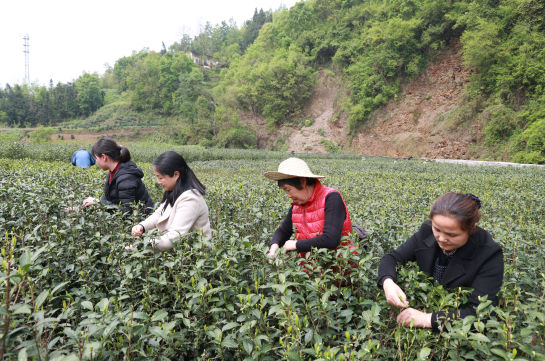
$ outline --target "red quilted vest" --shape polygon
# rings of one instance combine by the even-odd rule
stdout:
[[[292,206],[292,222],[296,227],[295,240],[303,240],[321,235],[323,232],[325,216],[325,203],[327,195],[333,192],[339,192],[335,189],[323,186],[318,179],[317,181],[312,196],[304,205],[299,205],[293,201]],[[343,225],[342,236],[349,236],[352,232],[352,226],[348,210],[343,198],[346,217]],[[306,252],[301,252],[298,255],[303,258]]]

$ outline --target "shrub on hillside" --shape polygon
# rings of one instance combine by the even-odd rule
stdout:
[[[55,134],[55,130],[51,128],[39,127],[36,130],[30,133],[30,139],[32,143],[50,143],[51,141],[51,135]]]
[[[517,137],[516,142],[517,150],[520,150],[515,154],[514,161],[520,163],[543,164],[545,163],[545,118],[532,124],[522,133]]]
[[[331,141],[330,140],[322,139],[320,142],[320,144],[324,145],[326,149],[329,153],[340,153],[340,149]]]
[[[222,71],[222,80],[214,92],[220,102],[230,107],[240,107],[251,110],[254,114],[261,113],[265,116],[268,125],[272,127],[284,121],[291,115],[299,113],[304,103],[310,96],[310,87],[314,84],[315,73],[307,57],[294,47],[289,50],[279,48],[270,52],[267,45],[258,41],[248,48],[247,52],[243,58],[232,62],[230,68]],[[262,31],[270,31],[271,24],[266,24]]]
[[[235,148],[255,148],[256,144],[256,138],[255,134],[250,131],[246,129],[240,123],[240,127],[232,128],[222,132],[218,136],[218,147]]]
[[[500,142],[509,138],[519,130],[520,126],[518,122],[517,115],[513,110],[502,105],[496,105],[486,108],[483,112],[481,118],[488,122],[484,130],[484,134],[486,137],[486,144],[490,146],[496,145]]]

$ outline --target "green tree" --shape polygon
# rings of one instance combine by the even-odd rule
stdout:
[[[101,92],[99,85],[99,81],[97,77],[88,73],[84,73],[77,79],[76,83],[77,91],[78,91],[77,98],[80,110],[86,116],[95,111],[102,106],[104,101]]]
[[[130,98],[132,107],[137,110],[154,109],[158,109],[167,114],[171,112],[175,107],[175,93],[179,86],[179,75],[185,73],[189,73],[194,67],[192,60],[185,54],[181,52],[175,54],[168,52],[163,56],[155,52],[150,52],[147,56],[140,59],[130,68],[130,76],[126,82],[128,89],[133,91]]]
[[[251,20],[246,21],[244,29],[242,35],[242,49],[248,48],[255,40],[258,37],[260,29],[262,28],[264,24],[268,22],[272,22],[272,13],[269,11],[265,12],[261,8],[259,12],[256,7],[253,16]]]
[[[134,51],[130,56],[123,57],[117,60],[115,64],[114,63],[113,74],[116,81],[116,85],[118,92],[122,92],[131,88],[134,89],[134,75],[135,69],[142,60],[148,56],[150,52],[148,48],[144,48],[139,52]]]
[[[201,71],[194,67],[190,73],[181,73],[179,76],[179,85],[174,96],[177,113],[181,115],[183,119],[192,124],[196,120],[197,116],[195,107],[195,103],[198,97],[202,92],[204,84],[204,79]]]
[[[34,125],[30,108],[30,100],[28,95],[23,92],[23,88],[16,84],[12,87],[7,84],[2,99],[0,110],[4,112],[9,119],[9,125],[16,126],[27,124]]]
[[[1,111],[0,112],[0,123],[7,124],[8,126],[11,122],[11,120],[5,112]]]
[[[100,79],[100,87],[103,89],[115,89],[115,83],[114,68],[109,65],[109,63],[105,63],[104,65],[105,69],[104,73],[100,76],[99,81]]]

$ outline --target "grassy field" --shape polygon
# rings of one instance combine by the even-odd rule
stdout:
[[[171,252],[154,255],[150,245],[134,253],[124,252],[124,246],[133,241],[129,229],[141,219],[137,213],[125,217],[99,206],[86,212],[66,213],[65,208],[79,205],[86,196],[101,196],[105,173],[96,167],[83,171],[67,163],[73,149],[54,145],[26,145],[18,149],[0,146],[0,228],[3,239],[2,248],[0,327],[2,351],[6,359],[17,360],[213,360],[416,360],[487,360],[545,360],[545,259],[542,248],[545,201],[545,172],[541,169],[474,167],[381,159],[360,160],[355,157],[330,155],[306,159],[314,173],[327,175],[323,183],[342,191],[354,224],[368,229],[367,250],[360,248],[358,257],[343,249],[334,252],[317,251],[315,263],[341,266],[350,260],[360,265],[358,271],[345,278],[330,271],[305,273],[295,264],[294,255],[288,255],[271,265],[264,258],[272,235],[288,209],[289,201],[276,185],[261,175],[268,170],[275,170],[286,153],[178,148],[207,188],[207,200],[214,237],[208,242],[193,234],[179,241]],[[433,200],[447,191],[473,192],[484,201],[482,225],[505,250],[505,275],[498,308],[482,303],[476,319],[464,319],[443,332],[400,327],[394,322],[398,310],[387,305],[382,292],[376,285],[378,264],[383,254],[408,239],[426,219]],[[463,307],[469,290],[447,290],[435,285],[413,265],[408,265],[399,280],[413,307],[426,311]],[[145,173],[145,182],[155,202],[162,196],[149,162],[165,148],[130,148]]]

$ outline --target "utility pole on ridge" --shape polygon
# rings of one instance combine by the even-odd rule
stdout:
[[[24,43],[25,63],[25,78],[24,82],[29,86],[30,86],[29,65],[29,34],[25,34],[24,38]]]

